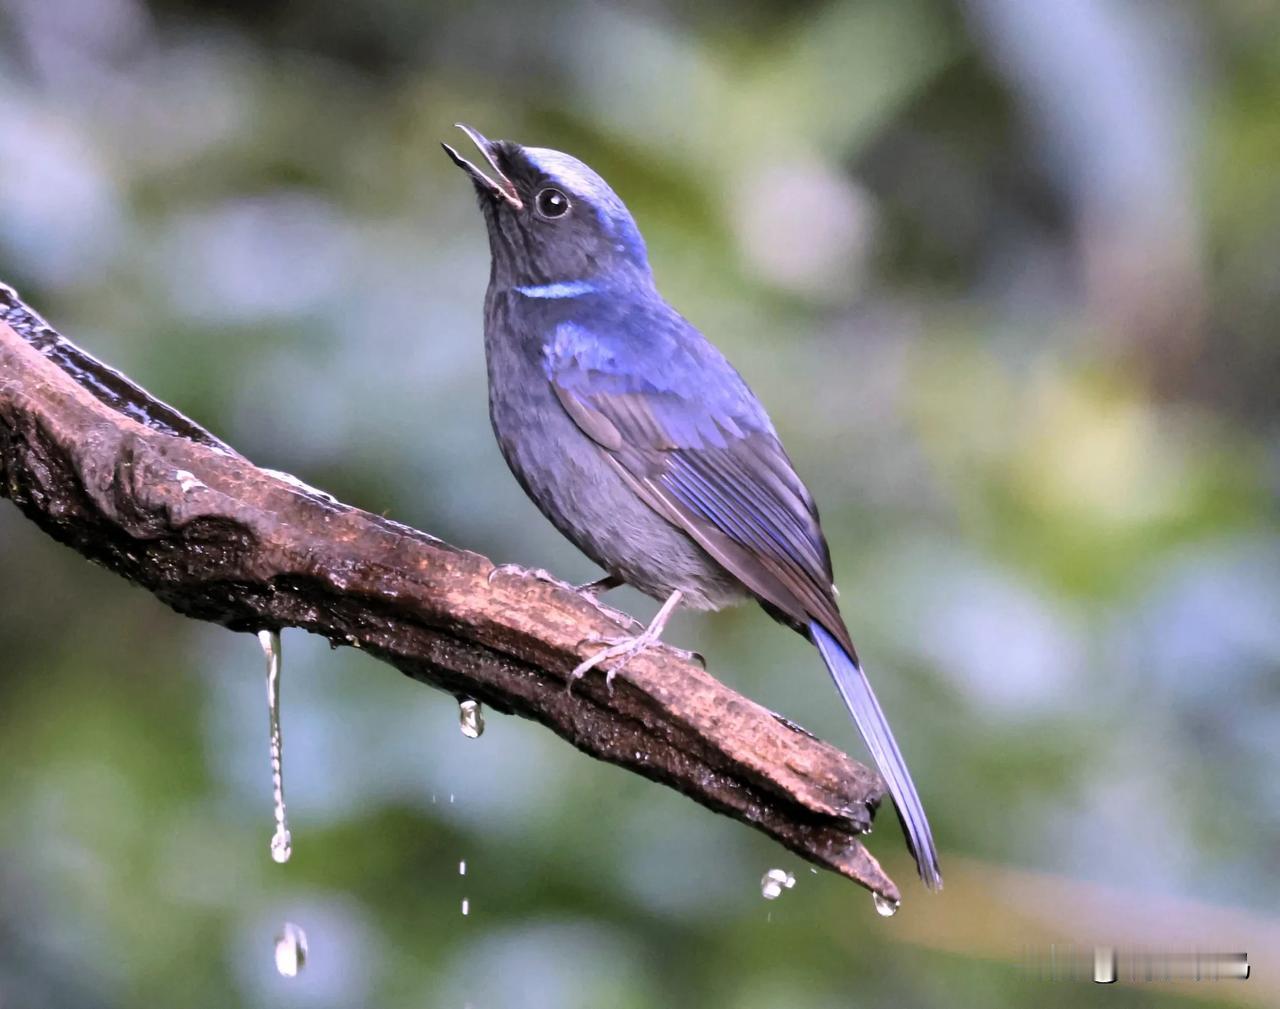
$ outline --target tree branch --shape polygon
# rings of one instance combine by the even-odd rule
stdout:
[[[538,721],[585,752],[680,791],[703,805],[761,830],[804,858],[896,901],[899,891],[859,841],[884,793],[879,775],[727,687],[664,647],[634,657],[608,691],[602,675],[590,674],[568,692],[567,674],[590,648],[589,636],[616,634],[627,619],[564,586],[518,570],[496,568],[484,557],[334,500],[282,474],[260,469],[207,432],[58,335],[0,284],[0,491],[52,537],[153,593],[179,613],[240,631],[297,627],[364,650],[426,684]]]

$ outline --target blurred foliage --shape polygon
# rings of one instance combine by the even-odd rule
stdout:
[[[891,817],[870,844],[905,886],[903,911],[881,920],[866,895],[660,788],[579,756],[535,726],[494,716],[479,742],[459,735],[456,705],[360,655],[285,633],[284,721],[295,860],[273,866],[261,656],[253,639],[186,621],[44,538],[7,505],[0,518],[0,1005],[27,1007],[208,1006],[777,1007],[1079,1005],[1082,987],[1040,983],[1018,967],[1022,942],[1158,942],[1126,925],[1043,906],[1037,932],[1014,923],[1015,868],[1107,888],[1136,913],[1166,897],[1268,919],[1280,902],[1280,348],[1273,314],[1280,292],[1280,15],[1272,5],[983,0],[510,4],[0,0],[0,274],[66,333],[262,462],[462,545],[585,581],[595,572],[539,518],[507,473],[488,432],[480,331],[488,253],[470,189],[438,149],[459,119],[495,135],[571,151],[602,171],[637,214],[663,291],[725,350],[761,394],[822,508],[849,619],[921,788],[955,884],[934,899],[915,886]],[[828,738],[856,745],[811,649],[753,608],[675,621],[672,639],[707,653],[715,673]],[[291,983],[272,971],[271,937],[286,918],[308,930],[311,962]],[[1202,1000],[1280,999],[1258,965],[1253,983],[1191,986]],[[1106,992],[1115,1006],[1163,1005],[1191,991],[1136,985]],[[796,888],[765,904],[756,881],[775,864],[797,872]],[[646,614],[654,604],[622,591],[618,602]]]

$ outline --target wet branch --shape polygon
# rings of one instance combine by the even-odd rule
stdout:
[[[62,338],[0,284],[0,493],[55,539],[149,591],[180,613],[240,631],[297,627],[366,651],[426,684],[542,723],[583,751],[678,790],[705,806],[759,829],[802,857],[896,901],[899,891],[859,841],[884,790],[877,774],[725,686],[699,667],[662,648],[634,658],[607,691],[602,674],[591,673],[568,693],[565,675],[589,652],[591,635],[617,635],[628,621],[567,587],[519,570],[497,568],[485,557],[336,501],[277,472],[262,470],[186,418]]]

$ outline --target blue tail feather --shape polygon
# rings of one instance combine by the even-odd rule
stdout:
[[[869,749],[877,767],[885,780],[914,855],[921,878],[932,891],[941,889],[942,883],[936,851],[928,821],[903,757],[867,678],[859,665],[827,630],[815,621],[809,624],[812,637]]]

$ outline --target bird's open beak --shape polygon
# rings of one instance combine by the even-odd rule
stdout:
[[[522,210],[523,204],[511,180],[504,175],[497,162],[494,151],[496,145],[489,141],[478,131],[463,123],[456,124],[472,141],[484,156],[485,160],[496,175],[496,179],[487,175],[469,161],[458,154],[454,148],[446,143],[441,144],[445,151],[454,162],[467,173],[478,187],[507,202],[516,210]]]

